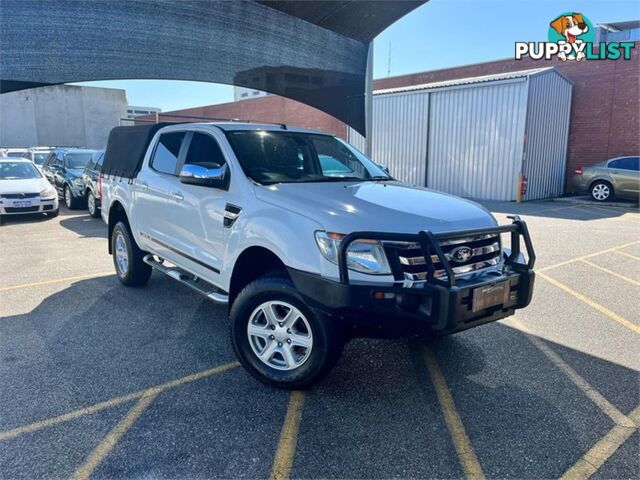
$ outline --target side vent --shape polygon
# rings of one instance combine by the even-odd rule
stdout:
[[[224,219],[223,223],[225,228],[230,228],[239,216],[242,210],[242,208],[232,204],[227,203],[225,208]]]

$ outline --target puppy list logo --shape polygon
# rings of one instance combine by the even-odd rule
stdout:
[[[550,22],[548,32],[548,42],[515,42],[515,60],[521,60],[525,55],[537,61],[542,59],[549,60],[555,56],[563,61],[603,60],[607,59],[614,60],[622,58],[629,61],[631,54],[631,50],[634,46],[634,42],[601,42],[594,49],[595,30],[587,17],[580,13],[572,12],[565,12]]]

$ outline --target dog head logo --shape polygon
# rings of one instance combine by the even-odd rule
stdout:
[[[558,56],[562,61],[571,60],[582,61],[585,57],[584,49],[585,43],[592,42],[594,34],[592,27],[588,19],[582,13],[568,12],[559,16],[550,22],[549,35],[549,41],[555,42],[561,47]]]
[[[564,15],[557,18],[549,24],[559,35],[565,36],[565,40],[569,43],[576,43],[576,38],[588,32],[590,27],[585,23],[583,15],[578,13],[572,13],[569,15]]]

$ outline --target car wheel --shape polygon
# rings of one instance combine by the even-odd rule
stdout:
[[[118,222],[114,228],[111,237],[112,256],[117,276],[121,283],[128,286],[141,286],[147,284],[152,272],[152,268],[143,261],[145,253],[137,245],[131,234],[127,225],[123,222]]]
[[[607,182],[603,181],[598,181],[591,185],[590,190],[590,194],[593,199],[597,201],[602,202],[612,199],[613,195],[613,189],[611,185]]]
[[[97,206],[95,197],[92,191],[90,190],[88,191],[86,200],[87,204],[87,209],[91,217],[96,218],[100,217],[100,212],[98,207]]]
[[[1,214],[0,217],[0,227],[3,223],[3,218]]]
[[[311,310],[305,303],[289,278],[278,276],[270,276],[256,280],[245,287],[236,298],[230,311],[230,326],[232,343],[237,356],[241,363],[248,372],[263,383],[280,388],[293,389],[305,388],[318,380],[330,370],[337,361],[341,353],[344,342],[342,332],[336,327],[334,319]]]
[[[64,199],[66,207],[71,210],[79,208],[78,207],[78,201],[73,195],[71,189],[67,184],[64,188]]]

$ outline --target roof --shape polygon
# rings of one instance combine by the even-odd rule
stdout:
[[[9,162],[16,163],[14,162],[25,163],[34,163],[30,160],[25,158],[19,157],[0,157],[0,162]]]
[[[374,95],[379,95],[406,92],[439,88],[460,86],[490,82],[508,80],[522,78],[527,78],[536,75],[554,72],[566,80],[570,81],[553,67],[545,67],[541,68],[516,71],[480,76],[463,78],[401,87],[387,89],[383,89],[374,91]]]
[[[321,131],[296,127],[283,124],[262,123],[244,122],[208,122],[206,123],[198,123],[205,125],[213,125],[225,131],[254,130],[278,131],[291,132],[330,135]],[[186,124],[190,126],[194,124]]]
[[[627,21],[611,22],[601,23],[597,26],[603,27],[611,31],[622,31],[640,28],[640,20],[631,20]]]

